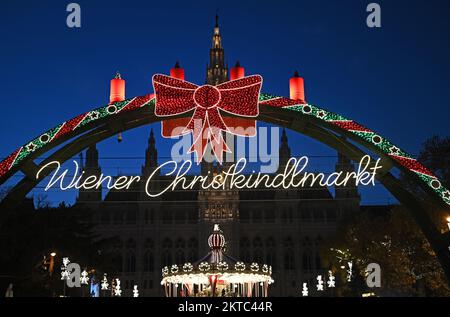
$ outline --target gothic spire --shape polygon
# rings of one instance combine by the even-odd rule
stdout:
[[[157,166],[157,162],[158,154],[156,147],[155,139],[153,129],[151,129],[148,141],[148,146],[146,150],[145,159],[145,164],[143,170],[143,172],[148,172],[148,170]]]
[[[282,132],[281,141],[281,145],[279,151],[279,165],[280,167],[285,166],[291,157],[291,150],[288,144],[288,140],[287,135],[285,128],[283,128]]]
[[[85,163],[85,167],[88,169],[92,169],[97,168],[99,167],[98,156],[98,151],[96,148],[96,144],[95,144],[91,146],[90,146],[86,152]]]
[[[216,13],[216,18],[214,30],[212,38],[212,45],[210,51],[210,58],[209,63],[207,66],[207,76],[206,80],[207,84],[213,85],[217,85],[224,82],[228,81],[228,67],[225,61],[224,54],[224,50],[222,46],[222,38],[218,22],[218,16]]]
[[[81,179],[84,181],[87,177],[91,176],[95,176],[99,177],[101,173],[101,169],[99,165],[99,156],[98,151],[95,144],[90,146],[87,150],[85,154],[85,163],[82,167],[84,173]],[[81,203],[92,202],[100,202],[102,198],[102,187],[94,189],[88,189],[80,188],[78,193],[77,202]],[[83,158],[82,153],[80,156],[80,160],[84,159]]]

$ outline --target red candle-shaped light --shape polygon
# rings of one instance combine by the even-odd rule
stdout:
[[[304,78],[300,77],[298,71],[295,71],[294,75],[290,80],[290,99],[297,100],[302,101],[300,102],[305,102],[304,82]]]
[[[110,103],[112,103],[125,100],[125,80],[121,78],[121,76],[119,72],[118,71],[115,77],[115,78],[111,80],[110,89]]]
[[[230,69],[230,80],[234,80],[239,79],[245,77],[245,68],[240,66],[239,60],[234,67]]]
[[[177,61],[175,65],[170,71],[170,76],[184,81],[185,80],[185,76],[184,69],[180,67],[180,65],[178,61]]]

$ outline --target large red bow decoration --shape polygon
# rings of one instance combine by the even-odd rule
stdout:
[[[188,82],[164,75],[157,74],[153,76],[153,83],[156,101],[155,114],[160,117],[169,117],[178,115],[194,110],[191,118],[187,120],[182,120],[182,129],[177,131],[171,130],[169,137],[178,136],[188,133],[193,133],[193,143],[188,153],[196,152],[197,164],[201,161],[205,153],[206,147],[209,143],[218,161],[222,164],[224,152],[231,152],[223,139],[223,131],[242,136],[256,135],[256,128],[250,133],[248,129],[249,123],[247,118],[258,116],[259,111],[258,107],[259,95],[262,83],[262,76],[254,75],[231,81],[215,86],[207,85],[199,86]],[[233,117],[222,116],[222,111],[237,116]],[[251,120],[250,126],[256,125],[255,121]],[[163,134],[167,131],[163,126]]]

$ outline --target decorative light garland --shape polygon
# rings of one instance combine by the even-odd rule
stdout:
[[[258,263],[253,262],[250,267],[250,270],[254,272],[259,271],[259,267]]]
[[[86,125],[107,117],[115,116],[121,113],[131,111],[150,105],[154,105],[154,94],[147,95],[133,98],[123,101],[114,103],[113,105],[107,105],[91,111],[81,114],[74,118],[64,122],[47,131],[16,150],[0,163],[0,180],[13,168],[17,166],[32,154],[60,138],[69,134]],[[111,106],[115,107],[116,111],[111,111]]]
[[[361,140],[374,146],[380,150],[406,169],[412,172],[443,200],[448,205],[450,205],[450,191],[444,187],[436,176],[419,162],[411,156],[388,140],[371,130],[356,122],[345,117],[310,104],[298,104],[298,101],[293,100],[281,97],[277,97],[268,95],[264,95],[260,100],[260,105],[265,105],[290,110],[314,117],[322,121],[335,126],[352,134]]]
[[[407,170],[412,172],[449,206],[450,204],[450,192],[434,174],[400,148],[373,131],[345,117],[310,104],[300,104],[295,100],[263,93],[259,96],[260,106],[266,106],[280,108],[297,112],[314,118],[337,127],[352,134],[359,139],[375,147],[394,160],[401,166]],[[101,107],[80,115],[51,129],[17,149],[0,163],[0,181],[7,177],[9,173],[15,171],[23,161],[39,150],[45,150],[45,147],[63,136],[75,131],[79,128],[98,120],[117,115],[123,112],[135,110],[142,107],[155,105],[155,100],[153,94],[143,96],[134,98]]]
[[[188,273],[186,272],[191,272],[193,269],[193,265],[190,263],[185,263],[183,266],[183,272]]]
[[[246,267],[246,265],[242,262],[237,262],[235,265],[235,270],[240,271],[244,271]]]
[[[170,270],[172,274],[174,274],[178,273],[179,270],[177,265],[175,264],[173,265],[172,265]]]
[[[209,263],[207,262],[203,262],[201,263],[200,263],[198,267],[200,271],[204,272],[209,271],[211,267]]]
[[[217,264],[217,269],[223,271],[224,271],[228,270],[229,266],[227,262],[222,261]]]

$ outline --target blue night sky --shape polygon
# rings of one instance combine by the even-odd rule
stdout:
[[[351,0],[277,1],[134,1],[77,1],[81,6],[82,28],[72,30],[66,26],[66,5],[71,1],[26,1],[4,0],[2,4],[0,64],[1,78],[0,157],[4,157],[29,140],[61,122],[108,102],[110,80],[119,69],[127,83],[127,97],[151,93],[151,76],[156,73],[167,73],[178,59],[186,72],[186,79],[195,83],[204,83],[215,13],[218,9],[226,57],[231,67],[238,59],[249,74],[258,73],[264,77],[264,92],[288,96],[288,80],[296,68],[305,79],[306,98],[309,102],[349,117],[380,133],[412,154],[417,154],[423,141],[434,134],[449,136],[448,118],[450,114],[450,34],[450,1],[381,1],[382,26],[379,30],[366,27],[366,5],[372,1]],[[149,131],[149,126],[124,133],[124,141],[119,145],[115,138],[102,142],[99,147],[103,171],[110,174],[137,172],[142,164]],[[288,131],[289,140],[294,155],[336,155],[333,151],[318,143]],[[377,188],[363,197],[366,203],[387,203],[389,193]],[[316,170],[331,169],[335,159],[312,158]],[[162,162],[169,156],[169,143],[158,138],[157,142]],[[128,160],[108,159],[119,156],[137,158]],[[159,123],[153,126],[159,131]]]

